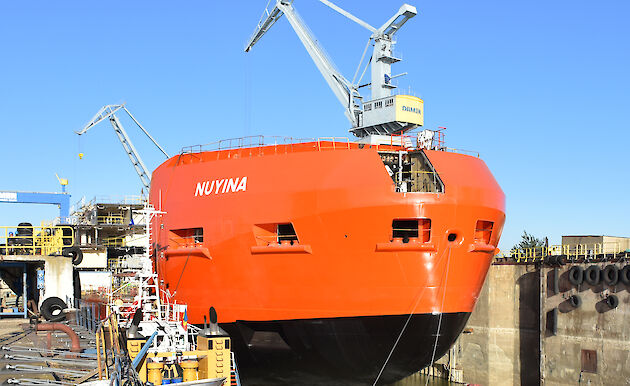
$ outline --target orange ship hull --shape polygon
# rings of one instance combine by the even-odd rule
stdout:
[[[441,151],[422,151],[443,184],[443,192],[400,192],[383,164],[383,147],[312,142],[308,143],[182,154],[168,160],[153,172],[150,202],[164,213],[153,221],[153,241],[157,270],[164,290],[176,301],[188,304],[188,322],[201,324],[211,305],[218,311],[219,322],[229,327],[242,324],[250,328],[276,326],[292,347],[314,349],[368,375],[379,369],[410,314],[410,320],[392,361],[390,375],[398,378],[429,364],[441,314],[437,356],[446,351],[459,334],[475,304],[499,240],[505,218],[503,193],[484,163],[479,158]],[[419,225],[419,230],[397,237],[396,220]],[[383,346],[365,355],[367,341]],[[394,155],[403,148],[392,146],[386,149]],[[290,223],[289,233],[280,233]]]

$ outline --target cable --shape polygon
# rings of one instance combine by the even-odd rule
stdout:
[[[427,276],[423,287],[411,311],[408,316],[406,321],[401,330],[381,369],[374,382],[372,386],[375,386],[380,378],[394,351],[410,321],[421,298],[427,288],[426,283],[429,277]],[[438,266],[447,251],[445,249],[444,251],[436,263],[436,267]],[[449,259],[450,257],[450,247],[449,249]]]
[[[437,329],[436,338],[433,349],[431,360],[429,366],[432,366],[434,362],[439,336],[444,308],[444,304],[446,295],[448,276],[449,266],[450,264],[451,248],[449,245],[449,255],[447,260],[447,264],[445,276],[444,289],[442,303],[440,308],[440,312]],[[427,386],[429,381],[429,377],[427,375],[425,386]]]
[[[181,272],[176,286],[173,293],[173,297],[175,295],[177,291],[185,270],[190,257],[190,252],[187,256],[186,260]]]

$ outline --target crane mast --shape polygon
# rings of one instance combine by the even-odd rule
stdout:
[[[392,96],[392,92],[396,87],[391,80],[404,74],[391,76],[391,65],[402,60],[393,55],[394,35],[408,20],[417,14],[416,8],[404,3],[395,15],[379,28],[374,27],[327,0],[319,1],[372,32],[366,46],[353,80],[349,81],[339,72],[312,34],[293,6],[293,0],[276,0],[272,7],[266,8],[252,36],[246,46],[245,51],[249,52],[252,48],[283,14],[287,19],[331,89],[344,108],[352,127],[350,131],[359,137],[383,134],[401,133],[419,126],[423,125],[423,101],[419,98],[407,95]],[[356,79],[371,43],[373,47],[373,52],[370,59],[358,80]],[[371,86],[372,100],[364,101],[358,90],[364,86]],[[361,80],[367,69],[367,65],[371,65],[371,82],[361,85]]]
[[[124,104],[119,105],[107,105],[101,108],[87,124],[80,131],[76,131],[76,134],[81,135],[85,134],[88,130],[96,125],[105,119],[109,120],[122,146],[129,158],[143,185],[147,192],[149,191],[151,178],[149,172],[136,149],[119,120],[115,113],[123,109],[144,133],[159,149],[168,159],[170,157],[165,151],[146,130],[126,108]]]

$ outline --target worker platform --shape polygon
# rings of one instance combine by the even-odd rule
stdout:
[[[29,311],[36,312],[46,298],[54,297],[62,299],[67,304],[72,304],[75,294],[75,288],[73,278],[73,262],[77,262],[76,252],[73,248],[74,236],[73,228],[68,226],[34,226],[23,224],[16,226],[0,226],[0,276],[3,282],[1,293],[0,316],[14,316],[29,317]]]

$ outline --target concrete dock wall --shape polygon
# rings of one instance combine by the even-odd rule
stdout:
[[[539,273],[533,266],[519,265],[493,265],[490,270],[476,307],[463,333],[451,350],[456,352],[457,366],[463,372],[463,382],[487,385],[526,385],[537,384],[539,379],[539,307]]]
[[[541,350],[544,358],[541,374],[545,385],[589,384],[594,385],[630,385],[630,300],[629,287],[620,282],[615,285],[605,285],[603,279],[596,285],[590,285],[585,282],[579,285],[572,285],[569,280],[569,271],[571,264],[557,270],[550,268],[543,268],[546,284],[543,289]],[[619,306],[612,308],[606,304],[606,299],[613,294],[619,301]],[[612,263],[591,263],[589,264],[574,264],[586,270],[590,265],[602,268]],[[571,305],[570,298],[573,294],[579,296],[582,304],[577,308]],[[618,268],[622,268],[625,263],[614,263]],[[555,319],[552,313],[557,313]]]
[[[586,283],[576,285],[570,284],[568,272],[572,265],[557,268],[510,264],[494,264],[491,268],[475,309],[463,333],[448,354],[436,362],[435,368],[461,382],[485,385],[573,385],[582,383],[593,385],[615,385],[630,384],[630,288],[619,281],[614,287],[601,283],[592,286]],[[620,304],[614,309],[605,303],[608,295],[617,295]],[[571,295],[579,295],[582,304],[576,308],[570,304]],[[611,263],[578,264],[584,269],[597,264],[602,268]],[[626,263],[617,263],[621,269]]]

